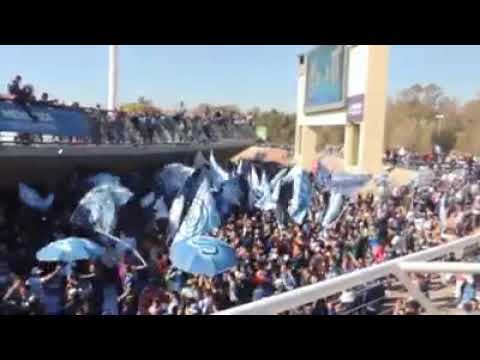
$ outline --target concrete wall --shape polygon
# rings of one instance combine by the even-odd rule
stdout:
[[[62,147],[54,146],[43,146],[39,147],[27,146],[0,146],[0,169],[2,169],[0,179],[0,192],[6,192],[16,190],[19,180],[47,187],[53,187],[68,176],[75,170],[90,171],[108,171],[120,174],[136,170],[149,169],[159,169],[165,164],[176,162],[191,164],[197,151],[202,151],[207,156],[212,148],[218,161],[228,160],[252,144],[252,142],[233,142],[222,144],[188,145],[156,145],[136,147],[120,146],[66,146]],[[59,154],[59,149],[64,150]]]

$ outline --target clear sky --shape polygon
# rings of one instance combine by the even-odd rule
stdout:
[[[216,104],[237,104],[244,109],[257,105],[265,109],[274,108],[294,112],[296,100],[297,55],[310,49],[312,45],[270,46],[259,45],[243,46],[221,46],[217,45],[177,46],[169,45],[133,46],[122,45],[119,50],[120,70],[120,99],[121,103],[135,101],[140,95],[152,99],[157,105],[167,107],[176,106],[182,99],[188,107],[204,102]],[[21,74],[26,82],[35,85],[37,94],[46,90],[53,97],[67,101],[78,101],[84,105],[106,104],[108,51],[107,46],[39,46],[0,46],[0,92],[6,92],[6,84],[15,74]],[[450,46],[404,45],[400,46],[394,45],[391,52],[389,88],[391,94],[414,83],[436,83],[443,87],[446,93],[463,101],[475,96],[480,90],[480,46],[454,45]]]

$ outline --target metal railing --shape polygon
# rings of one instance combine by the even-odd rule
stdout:
[[[91,135],[87,137],[72,137],[64,136],[62,137],[44,134],[40,135],[36,134],[22,135],[18,133],[10,132],[0,132],[0,145],[13,146],[34,146],[57,145],[68,145],[72,146],[85,145],[100,146],[104,145],[115,146],[136,146],[140,145],[144,146],[157,145],[185,145],[203,143],[210,143],[236,141],[246,141],[251,140],[252,142],[256,140],[252,130],[248,126],[240,125],[232,125],[233,130],[227,134],[224,132],[220,135],[210,137],[203,134],[197,137],[191,134],[187,136],[184,132],[170,133],[172,139],[168,141],[162,140],[159,135],[159,130],[154,130],[154,135],[151,143],[145,135],[137,131],[125,130],[120,134],[113,128],[109,130],[109,134],[103,134],[100,136]]]
[[[318,283],[304,287],[285,293],[262,299],[258,301],[219,312],[213,315],[273,315],[283,313],[317,301],[317,300],[330,297],[363,284],[392,275],[396,277],[405,287],[410,295],[418,300],[427,311],[437,314],[439,313],[429,302],[421,292],[411,282],[406,272],[402,269],[401,264],[411,262],[430,261],[445,258],[453,252],[458,259],[480,246],[480,235],[472,235],[452,242],[389,261]]]

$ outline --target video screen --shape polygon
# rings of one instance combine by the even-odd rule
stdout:
[[[307,71],[305,105],[305,112],[316,112],[324,110],[331,110],[344,107],[345,102],[346,56],[345,45],[321,45],[310,52],[307,56]]]

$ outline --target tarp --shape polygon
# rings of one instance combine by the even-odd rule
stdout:
[[[5,132],[15,132],[37,134],[48,134],[58,136],[74,136],[85,137],[90,135],[90,131],[87,114],[80,110],[65,108],[52,107],[40,104],[22,105],[13,101],[0,101],[0,131]]]

